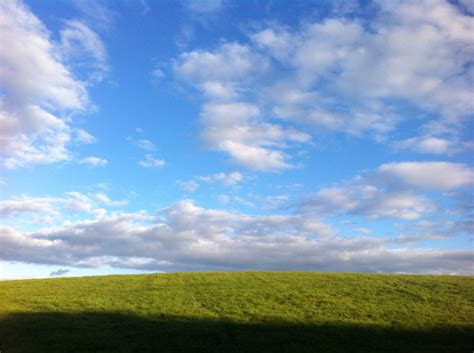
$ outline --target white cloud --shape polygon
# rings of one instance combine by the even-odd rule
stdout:
[[[152,70],[151,74],[153,79],[158,80],[160,80],[166,76],[164,72],[160,68],[156,68]]]
[[[194,82],[198,81],[203,83],[208,81],[223,82],[240,82],[240,80],[249,79],[251,74],[256,73],[268,66],[268,62],[262,57],[253,52],[251,48],[237,43],[225,43],[214,52],[197,50],[189,52],[182,53],[174,65],[175,72],[184,79]],[[262,65],[262,67],[256,67],[256,63]]]
[[[269,67],[269,60],[255,53],[250,47],[234,43],[225,43],[214,51],[195,51],[184,53],[175,61],[174,66],[175,73],[184,80],[195,86],[206,98],[206,102],[203,106],[200,116],[200,120],[202,128],[201,135],[204,142],[211,148],[226,152],[238,163],[251,169],[267,171],[291,168],[292,164],[287,161],[287,155],[281,149],[286,147],[286,142],[306,142],[311,138],[305,133],[300,132],[295,129],[286,129],[277,124],[266,122],[262,112],[257,105],[245,101],[245,97],[252,89],[248,83],[267,72]]]
[[[334,17],[314,22],[306,22],[294,31],[277,23],[249,33],[249,42],[233,43],[223,42],[214,50],[194,50],[182,53],[173,65],[176,75],[200,91],[205,99],[201,114],[203,140],[211,147],[225,152],[241,165],[258,170],[277,170],[291,167],[290,155],[282,150],[282,146],[309,140],[309,136],[303,133],[296,141],[290,137],[296,133],[287,126],[309,125],[311,133],[316,134],[325,129],[343,132],[359,136],[370,135],[376,140],[425,153],[449,154],[465,149],[468,145],[457,136],[459,131],[472,113],[471,80],[473,73],[470,61],[474,54],[472,35],[474,28],[474,19],[464,13],[454,4],[440,0],[414,2],[409,1],[379,2],[372,10],[370,28],[357,15],[349,18],[338,10],[334,12]],[[401,121],[420,117],[416,129],[423,134],[392,144],[390,134],[394,132]],[[233,121],[233,107],[243,114]],[[244,114],[242,104],[254,110]],[[276,134],[266,135],[270,129]]]
[[[379,173],[385,177],[398,179],[402,183],[423,189],[446,190],[450,190],[468,186],[474,184],[474,171],[464,164],[445,162],[402,162],[398,163],[392,163],[384,164],[378,168]]]
[[[474,232],[474,222],[469,220],[458,220],[454,221],[450,220],[441,220],[431,221],[423,220],[411,225],[403,227],[398,235],[393,239],[394,243],[402,244],[403,243],[414,243],[419,241],[434,240],[441,240],[452,239],[462,234],[469,235]]]
[[[456,145],[456,141],[451,141],[447,139],[443,138],[427,136],[420,136],[399,141],[394,144],[396,148],[413,150],[419,153],[442,154],[450,154],[456,151],[456,149],[460,147]]]
[[[242,181],[243,179],[243,175],[239,172],[233,171],[235,172],[226,173],[228,174],[222,172],[213,174],[212,175],[204,176],[197,177],[197,179],[202,181],[205,182],[212,183],[217,182],[222,183],[226,185],[235,185]]]
[[[128,203],[127,202],[126,200],[116,201],[112,200],[104,193],[95,193],[97,194],[90,196],[92,197],[96,200],[105,205],[110,206],[122,206]]]
[[[179,180],[176,182],[183,192],[188,193],[193,193],[197,191],[199,187],[199,185],[196,181],[192,180],[186,181],[181,181]]]
[[[140,148],[147,151],[152,151],[156,150],[156,146],[152,141],[145,139],[141,139],[137,141],[136,140],[136,145]]]
[[[359,180],[355,179],[346,184],[339,186],[321,189],[301,205],[301,211],[321,215],[345,215],[360,216],[373,219],[390,218],[408,220],[418,219],[434,210],[434,204],[427,198],[421,195],[406,191],[394,190],[388,190],[380,186],[373,185],[364,180]]]
[[[236,161],[249,169],[267,171],[291,168],[292,166],[287,160],[287,155],[280,149],[285,147],[286,142],[306,142],[310,139],[308,135],[293,129],[285,130],[279,125],[262,122],[259,109],[253,105],[245,103],[208,103],[203,108],[201,115],[201,122],[203,126],[202,136],[204,140],[210,147],[227,152]]]
[[[104,79],[109,70],[107,62],[107,54],[104,46],[99,36],[86,25],[80,21],[76,20],[70,20],[65,22],[65,27],[60,31],[61,41],[61,53],[70,64],[82,69],[87,68],[89,72],[88,79],[91,82],[99,82]]]
[[[90,156],[84,158],[79,161],[80,164],[87,164],[93,166],[100,166],[102,167],[107,165],[108,161],[105,159],[98,157],[94,156]]]
[[[178,180],[177,184],[181,189],[183,191],[187,193],[192,193],[196,192],[200,185],[197,181],[207,183],[219,183],[228,186],[233,186],[237,184],[243,180],[243,176],[241,173],[233,171],[235,172],[226,173],[222,172],[213,174],[205,176],[199,176],[187,181]]]
[[[92,135],[83,129],[76,129],[75,132],[76,133],[75,140],[77,142],[87,144],[91,144],[96,142],[96,138]]]
[[[361,236],[355,237],[339,236],[332,227],[317,218],[303,215],[286,215],[252,216],[219,210],[201,208],[188,199],[169,206],[159,217],[152,217],[141,211],[133,213],[114,212],[99,219],[82,220],[29,233],[21,232],[7,226],[0,227],[0,259],[8,261],[21,261],[69,266],[94,267],[107,264],[112,266],[165,271],[194,270],[289,269],[331,271],[446,273],[472,274],[471,260],[473,255],[472,249],[460,249],[448,250],[405,248],[394,249],[386,247],[387,239]]]
[[[0,3],[0,16],[2,20],[2,46],[9,49],[0,51],[0,84],[3,94],[0,100],[0,123],[2,127],[0,135],[0,150],[2,154],[3,164],[6,168],[15,168],[35,164],[44,164],[73,159],[67,147],[71,140],[72,129],[68,113],[85,111],[90,105],[85,84],[75,78],[68,65],[62,60],[66,55],[61,46],[51,40],[49,32],[37,17],[20,1],[7,0]],[[73,43],[68,41],[70,50],[74,48]],[[79,46],[77,52],[82,54],[83,47]],[[96,37],[96,43],[100,40]]]
[[[300,207],[301,211],[321,215],[343,215],[360,216],[373,219],[388,218],[407,220],[414,220],[434,213],[437,209],[436,204],[425,194],[427,191],[444,192],[471,186],[474,181],[474,172],[467,166],[463,164],[444,162],[400,162],[383,164],[376,169],[334,186],[323,188],[301,203]]]
[[[139,165],[145,168],[159,168],[164,166],[165,165],[165,161],[161,159],[156,159],[153,155],[149,154],[145,154],[145,159],[139,162]]]
[[[50,224],[65,221],[67,222],[69,216],[85,213],[97,216],[107,214],[107,210],[102,207],[117,207],[127,205],[127,200],[112,200],[104,193],[92,193],[84,194],[76,191],[66,192],[65,197],[34,197],[26,195],[11,199],[0,201],[0,217],[6,221],[11,220],[16,225],[27,222],[46,224]]]
[[[117,14],[109,7],[108,7],[106,2],[94,0],[73,0],[72,2],[79,11],[89,26],[101,30],[110,30],[113,26],[115,18]]]

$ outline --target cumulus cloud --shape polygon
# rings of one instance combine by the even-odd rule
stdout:
[[[108,162],[107,160],[99,157],[94,156],[90,156],[84,158],[79,161],[80,164],[87,164],[93,166],[106,166]]]
[[[155,158],[154,156],[150,154],[146,154],[144,160],[143,160],[138,163],[141,167],[146,168],[159,168],[164,166],[165,165],[165,161],[164,160]]]
[[[389,178],[396,179],[405,184],[424,189],[441,190],[451,190],[472,185],[474,182],[474,171],[466,165],[458,163],[444,162],[403,162],[399,163],[390,163],[381,165],[377,171],[382,175]]]
[[[346,215],[360,216],[374,219],[387,218],[391,218],[407,220],[413,220],[419,218],[433,210],[434,204],[426,197],[408,191],[388,190],[380,186],[368,184],[366,180],[354,179],[340,186],[325,188],[320,190],[303,202],[300,207],[303,212],[307,212],[324,215]]]
[[[406,220],[413,220],[418,219],[425,215],[433,213],[436,209],[436,205],[424,192],[429,191],[435,191],[440,192],[465,188],[471,185],[474,181],[474,172],[467,166],[462,164],[445,162],[401,162],[383,164],[375,170],[341,183],[339,185],[323,188],[301,203],[300,209],[305,212],[312,212],[317,214],[336,215],[348,215],[359,216],[376,219],[381,218],[392,218]]]
[[[0,227],[0,259],[10,261],[23,261],[68,266],[83,266],[94,267],[106,264],[115,267],[155,270],[230,270],[253,269],[291,269],[333,271],[461,273],[471,274],[472,249],[448,250],[387,247],[387,239],[363,236],[353,237],[341,236],[329,225],[317,218],[304,215],[286,215],[252,216],[213,209],[204,209],[188,199],[172,205],[157,216],[150,216],[144,211],[132,213],[115,212],[99,219],[90,219],[73,222],[57,227],[45,228],[35,232],[21,232],[7,226]]]
[[[406,149],[414,151],[421,153],[440,154],[451,154],[456,151],[460,147],[458,141],[454,141],[443,138],[427,136],[420,136],[395,142],[394,146],[399,149]]]
[[[255,105],[244,103],[210,103],[205,105],[201,114],[201,121],[203,125],[202,137],[209,146],[228,153],[238,163],[250,169],[264,171],[280,170],[293,167],[287,160],[289,156],[281,150],[288,142],[307,142],[310,138],[308,134],[292,129],[285,129],[278,125],[261,121],[260,111]]]
[[[261,75],[269,65],[268,60],[256,54],[247,46],[234,43],[225,43],[213,52],[207,51],[195,51],[183,53],[174,64],[175,73],[184,80],[196,86],[206,98],[206,102],[203,106],[200,116],[202,131],[201,135],[205,144],[214,149],[226,152],[238,163],[251,169],[267,171],[291,168],[291,163],[287,161],[287,154],[282,151],[288,142],[306,142],[310,139],[309,135],[294,129],[287,129],[280,125],[265,121],[263,113],[257,105],[245,101],[245,96],[250,89],[249,82],[253,81],[255,76]]]
[[[53,42],[47,29],[39,19],[20,1],[8,0],[0,3],[0,15],[2,19],[2,46],[9,49],[0,51],[0,83],[3,95],[0,99],[0,123],[2,127],[0,134],[0,151],[2,155],[3,165],[7,168],[15,168],[35,164],[44,164],[73,159],[67,145],[71,142],[73,132],[68,114],[87,110],[90,105],[85,83],[77,79],[66,63],[73,58],[72,51],[82,53],[87,49],[82,42],[78,44],[69,31],[73,27],[77,29],[78,23],[67,23],[64,34],[68,39],[62,44]],[[81,30],[89,35],[93,33],[84,25],[80,25]],[[100,39],[95,35],[93,46],[99,45]]]
[[[459,137],[459,131],[472,113],[471,94],[473,43],[471,34],[474,29],[474,19],[461,10],[458,5],[442,0],[420,1],[377,2],[372,8],[370,26],[366,25],[358,12],[349,17],[336,10],[331,17],[318,21],[306,21],[299,28],[293,29],[274,23],[248,33],[248,40],[244,42],[223,42],[213,50],[194,50],[182,53],[174,63],[175,75],[201,92],[205,100],[201,113],[202,133],[205,142],[212,148],[225,152],[241,165],[258,170],[279,170],[291,167],[290,154],[284,152],[283,147],[310,140],[309,135],[291,130],[291,125],[299,129],[305,124],[314,135],[324,130],[337,131],[359,136],[371,136],[377,141],[389,142],[398,148],[415,150],[421,153],[451,154],[465,149],[466,145]],[[419,118],[416,130],[407,132],[413,137],[400,141],[390,141],[400,122],[413,117]]]

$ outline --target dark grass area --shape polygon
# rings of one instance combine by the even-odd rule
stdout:
[[[364,325],[337,324],[323,325],[306,325],[286,324],[282,322],[252,323],[247,324],[216,320],[202,320],[163,316],[154,318],[145,318],[133,315],[89,312],[72,314],[60,313],[18,313],[9,315],[6,319],[0,321],[0,350],[4,353],[20,353],[47,352],[51,353],[80,352],[255,352],[378,352],[430,353],[439,352],[468,353],[472,352],[474,337],[472,327],[465,325],[416,330]]]

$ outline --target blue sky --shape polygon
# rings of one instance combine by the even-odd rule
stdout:
[[[411,273],[473,274],[472,170],[474,9],[469,1],[237,1],[213,0],[191,1],[10,1],[0,3],[0,121],[1,125],[0,278],[17,278],[164,271],[212,271],[253,269]]]

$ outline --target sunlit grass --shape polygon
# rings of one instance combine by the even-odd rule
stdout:
[[[69,278],[39,280],[7,281],[0,282],[0,348],[1,352],[126,351],[128,346],[141,351],[184,352],[201,351],[209,352],[242,351],[289,352],[348,351],[427,352],[453,352],[472,351],[474,320],[474,277],[300,273],[292,272],[243,272],[239,273],[188,273]]]

